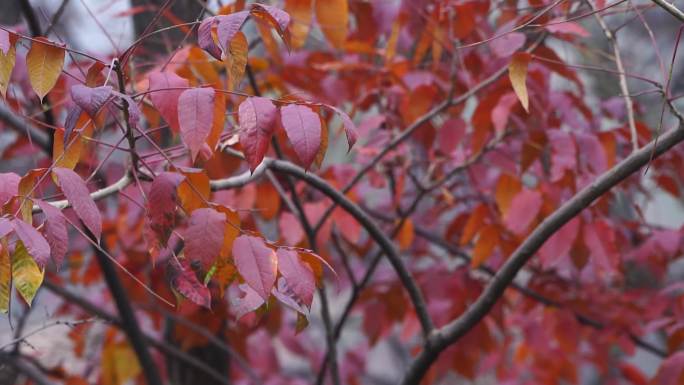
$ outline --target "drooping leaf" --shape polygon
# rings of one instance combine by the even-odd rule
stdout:
[[[221,49],[216,43],[214,39],[212,31],[217,23],[218,21],[217,17],[210,17],[203,20],[200,25],[198,29],[198,46],[204,50],[217,60],[221,60]]]
[[[268,21],[275,29],[288,48],[291,47],[289,27],[291,19],[288,13],[276,7],[257,3],[253,3],[251,9],[251,14],[257,17]]]
[[[29,254],[26,248],[21,241],[17,241],[11,257],[12,263],[12,279],[15,287],[26,303],[30,306],[35,295],[42,283],[44,275],[44,271],[40,268]]]
[[[185,91],[181,89],[189,86],[188,80],[183,78],[173,72],[165,71],[163,72],[154,72],[149,77],[149,84],[150,98],[152,103],[162,117],[169,125],[173,132],[180,132],[178,113],[179,96]]]
[[[343,111],[333,106],[327,106],[338,114],[342,120],[345,133],[347,139],[349,151],[353,147],[356,142],[358,138],[357,130],[355,125],[349,116]]]
[[[303,167],[307,170],[315,158],[321,143],[321,126],[319,116],[309,108],[302,105],[291,104],[281,108],[280,113],[282,125]]]
[[[277,111],[276,107],[269,99],[261,97],[249,97],[241,103],[238,110],[238,114],[240,125],[240,143],[243,148],[246,158],[252,173],[261,162],[269,146],[270,141],[275,129],[275,122]]]
[[[305,43],[307,39],[313,18],[313,0],[285,0],[284,10],[292,16],[291,33],[291,43],[293,48],[301,48]]]
[[[71,96],[73,101],[77,105],[91,117],[94,119],[100,110],[110,99],[113,90],[111,86],[102,86],[93,88],[78,84],[71,87]]]
[[[16,50],[15,45],[17,38],[16,34],[9,34],[8,39],[8,45],[7,50],[0,50],[0,94],[2,94],[3,98],[6,98],[6,94],[13,69],[15,65],[16,59]]]
[[[148,197],[148,208],[147,215],[150,227],[155,234],[160,245],[165,248],[172,231],[175,227],[176,213],[176,208],[178,204],[178,198],[177,189],[179,185],[184,179],[183,175],[177,173],[167,172],[163,172],[156,176],[151,185]]]
[[[229,76],[229,90],[236,90],[243,78],[246,69],[248,49],[249,50],[248,42],[243,32],[238,31],[235,35],[229,46],[229,54],[226,63]]]
[[[512,56],[509,66],[509,78],[516,94],[526,112],[529,112],[529,100],[526,82],[528,66],[531,59],[531,54],[524,52],[518,52]]]
[[[44,269],[50,258],[50,246],[41,233],[29,224],[26,223],[19,219],[13,219],[12,224],[14,232],[21,241],[29,254],[35,261],[40,268]]]
[[[11,264],[9,251],[7,246],[7,242],[0,241],[0,313],[7,313],[9,309],[11,293]]]
[[[73,170],[79,162],[83,148],[84,142],[79,134],[74,138],[65,137],[67,134],[65,130],[59,127],[55,129],[53,139],[53,162],[55,167],[61,167],[68,168]]]
[[[316,288],[315,278],[310,266],[302,260],[297,252],[291,249],[283,248],[278,248],[277,252],[278,264],[278,269],[287,282],[288,287],[291,289],[300,301],[310,308],[313,300],[314,292]]]
[[[68,249],[68,232],[66,219],[60,210],[47,202],[40,200],[34,200],[34,203],[38,205],[46,217],[44,228],[45,228],[45,235],[50,248],[50,255],[53,262],[59,270],[61,266]]]
[[[214,98],[215,92],[213,88],[196,88],[183,91],[180,95],[178,101],[178,117],[182,139],[184,143],[190,151],[193,161],[205,143],[210,132],[213,119],[214,103]]]
[[[249,11],[242,11],[223,16],[217,16],[218,23],[217,28],[217,32],[219,45],[226,56],[230,49],[230,44],[239,31],[249,15]]]
[[[99,209],[90,195],[87,186],[81,177],[76,173],[70,169],[57,167],[52,170],[64,194],[78,216],[99,242],[102,231],[102,221]]]
[[[31,85],[34,90],[41,100],[55,85],[63,67],[65,58],[65,52],[64,48],[58,46],[43,37],[36,37],[33,41],[26,57],[27,68]]]
[[[276,284],[271,291],[271,294],[279,301],[286,306],[294,310],[298,313],[308,313],[307,307],[303,303],[302,301],[294,292],[287,281],[281,277],[282,278],[277,279]]]
[[[223,246],[226,218],[224,214],[211,208],[201,208],[192,212],[189,221],[188,226],[184,234],[185,248],[185,254],[189,261],[193,262],[197,261],[204,269],[208,269],[219,255]]]
[[[181,266],[176,266],[173,262],[169,264],[171,271],[171,279],[172,287],[186,298],[199,305],[207,308],[211,308],[211,295],[209,289],[198,280],[196,274],[188,264],[185,259],[181,259]]]
[[[315,5],[316,19],[324,35],[334,48],[341,49],[346,41],[348,31],[349,9],[348,0],[333,0],[319,1],[317,0]]]
[[[275,252],[265,244],[262,238],[253,236],[242,235],[233,242],[233,257],[238,271],[248,285],[258,293],[266,302],[275,282],[278,264]]]

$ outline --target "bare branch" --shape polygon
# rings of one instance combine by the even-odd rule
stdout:
[[[653,2],[662,8],[681,21],[684,22],[684,13],[672,4],[671,4],[664,0],[652,0]]]

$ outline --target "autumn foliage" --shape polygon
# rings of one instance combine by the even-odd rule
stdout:
[[[666,13],[672,23],[684,23],[684,14],[668,3],[615,1],[299,0],[248,2],[241,0],[192,15],[173,15],[170,0],[151,7],[132,7],[127,15],[150,11],[154,22],[130,44],[106,58],[78,50],[55,34],[45,36],[21,25],[0,27],[0,167],[0,303],[3,321],[19,320],[10,343],[0,346],[0,361],[19,374],[15,382],[81,384],[420,384],[467,383],[536,384],[597,383],[635,385],[684,383],[684,292],[681,282],[682,229],[651,222],[643,208],[665,194],[682,199],[684,121],[670,88],[680,36],[653,35],[654,52],[632,53],[657,57],[664,73],[633,73],[626,51],[620,51],[619,18],[649,28],[643,13]],[[42,327],[71,326],[64,358],[48,365],[27,341],[32,329],[23,322],[46,297],[59,304]],[[185,38],[167,43],[165,52],[145,45],[180,31]],[[594,82],[609,82],[618,90],[605,97]],[[675,44],[671,52],[654,53],[659,39]],[[592,64],[582,64],[583,54],[601,57]],[[651,355],[657,364],[644,365],[642,355]]]

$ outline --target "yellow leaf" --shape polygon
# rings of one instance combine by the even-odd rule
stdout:
[[[26,303],[30,306],[37,291],[42,283],[44,275],[44,271],[40,269],[28,252],[22,242],[17,241],[14,252],[12,256],[12,276],[15,287]]]
[[[109,343],[105,344],[102,354],[102,375],[101,383],[104,385],[122,385],[137,377],[141,373],[141,369],[135,353],[127,343],[121,342],[119,343]]]
[[[244,34],[239,31],[230,42],[229,52],[230,56],[226,61],[227,68],[229,76],[229,81],[228,85],[230,91],[236,90],[241,82],[244,75],[247,61],[248,46],[248,42]]]
[[[39,37],[33,41],[26,58],[28,72],[31,85],[34,90],[42,100],[47,93],[55,86],[61,72],[64,62],[65,56],[65,52],[64,48],[56,46],[43,37]]]
[[[291,24],[292,44],[293,48],[301,48],[305,43],[309,33],[313,16],[312,13],[312,0],[286,0],[284,9],[291,15],[292,20]]]
[[[0,245],[0,313],[5,313],[9,310],[9,306],[11,285],[11,270],[10,257],[6,243],[4,240]]]
[[[531,57],[529,53],[523,52],[519,52],[514,54],[509,65],[509,77],[514,90],[525,111],[529,113],[529,102],[526,81],[528,66]]]
[[[21,218],[27,223],[32,224],[32,213],[33,203],[30,198],[34,196],[36,192],[38,182],[42,179],[44,174],[49,170],[45,168],[39,168],[28,171],[27,174],[22,177],[19,183],[18,189],[21,205]]]
[[[73,170],[78,163],[79,162],[83,146],[83,140],[79,137],[70,139],[70,143],[66,149],[64,147],[64,129],[60,127],[54,131],[53,152],[53,158],[54,166],[57,167],[68,168]],[[80,132],[74,132],[73,135],[80,136]]]
[[[316,0],[315,8],[316,14],[316,18],[323,33],[332,46],[339,49],[342,48],[347,38],[349,13],[348,0]]]
[[[186,178],[178,187],[178,194],[181,204],[186,213],[190,213],[196,209],[206,207],[211,191],[209,178],[203,170],[195,169],[182,169],[181,172]]]
[[[10,47],[7,53],[5,55],[0,49],[0,93],[2,93],[3,98],[6,98],[6,92],[8,88],[9,83],[12,71],[15,65],[16,54],[15,45],[17,38],[16,34],[10,33]]]

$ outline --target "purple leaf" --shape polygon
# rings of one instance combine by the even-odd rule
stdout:
[[[319,116],[306,106],[300,105],[292,104],[281,108],[281,123],[296,153],[304,168],[308,169],[315,158],[319,150],[321,142],[321,124]]]
[[[234,312],[237,319],[241,318],[245,315],[259,308],[265,302],[263,298],[254,290],[249,286],[245,284],[240,284],[239,289],[243,291],[244,295],[233,302]]]
[[[1,51],[3,55],[7,55],[10,49],[11,45],[10,37],[10,33],[4,30],[0,30],[0,51]]]
[[[203,268],[208,269],[219,255],[223,245],[226,222],[225,214],[210,208],[200,208],[193,211],[190,218],[188,226],[184,234],[186,257],[191,261],[199,261]]]
[[[112,94],[113,89],[109,86],[104,86],[93,88],[78,84],[71,87],[71,96],[73,101],[77,105],[91,117],[94,119],[96,115],[100,110],[109,100]]]
[[[32,256],[36,263],[40,268],[44,268],[50,259],[50,246],[40,232],[27,223],[19,219],[13,219],[12,224],[14,231],[18,238],[22,241],[28,252]]]
[[[0,238],[2,238],[13,231],[13,227],[9,219],[4,218],[0,218]]]
[[[202,21],[198,29],[198,45],[213,57],[217,59],[217,60],[221,60],[221,50],[216,44],[213,38],[212,33],[213,26],[217,23],[217,17],[211,17]]]
[[[248,285],[258,293],[266,302],[275,282],[278,263],[275,252],[265,244],[262,238],[253,236],[242,235],[233,241],[232,254],[238,271]]]
[[[215,90],[212,88],[197,88],[187,90],[181,93],[178,102],[178,118],[180,126],[181,138],[190,151],[192,159],[194,160],[205,142],[211,130],[213,119]]]
[[[233,38],[241,28],[249,14],[249,11],[241,11],[232,14],[216,17],[218,21],[217,32],[219,44],[225,55],[225,53],[229,52],[230,44]]]
[[[327,106],[338,114],[342,120],[344,129],[345,129],[345,133],[347,138],[349,150],[353,147],[356,142],[358,138],[358,134],[356,128],[356,127],[350,117],[343,111],[333,106]]]
[[[41,200],[35,200],[34,202],[38,205],[46,217],[45,226],[45,233],[50,249],[50,254],[53,261],[58,269],[60,268],[68,250],[68,236],[67,223],[66,219],[61,211],[49,203]]]
[[[56,167],[52,171],[57,178],[59,185],[67,199],[71,204],[78,217],[82,220],[85,225],[92,233],[99,242],[102,231],[102,219],[98,208],[93,200],[85,183],[79,175],[70,169]]]
[[[276,107],[269,99],[261,97],[249,97],[240,104],[238,114],[241,132],[240,135],[240,143],[242,146],[248,163],[252,172],[253,172],[263,159],[268,147],[275,128],[275,122],[277,111]]]
[[[276,7],[262,4],[254,3],[251,8],[251,12],[257,16],[264,18],[270,22],[276,30],[279,35],[283,40],[289,49],[290,45],[290,36],[288,28],[291,18],[288,13]]]

